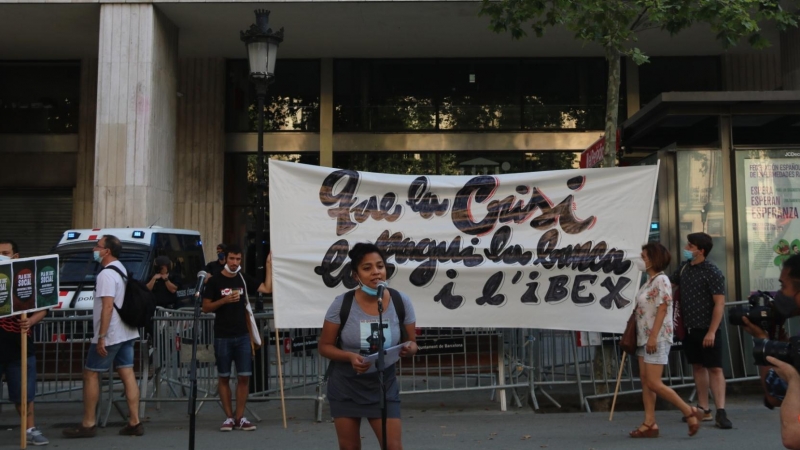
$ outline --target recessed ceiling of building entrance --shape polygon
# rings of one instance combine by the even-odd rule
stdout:
[[[496,34],[488,30],[488,19],[477,15],[481,2],[425,1],[391,2],[376,1],[344,2],[313,1],[288,3],[202,3],[153,1],[157,6],[179,29],[179,54],[183,57],[209,57],[246,58],[245,47],[239,40],[239,31],[247,28],[254,20],[253,9],[264,8],[272,10],[271,21],[274,27],[285,27],[286,38],[279,52],[280,58],[313,58],[326,57],[349,58],[462,57],[512,57],[603,56],[600,47],[578,43],[567,30],[547,30],[545,38],[530,37],[514,42],[508,34]],[[100,4],[0,4],[0,59],[73,59],[97,54]],[[706,27],[696,27],[675,37],[656,30],[644,32],[640,37],[641,46],[649,55],[704,55],[721,53],[722,49]],[[734,51],[752,51],[744,44]],[[768,33],[770,40],[777,41],[776,33]]]

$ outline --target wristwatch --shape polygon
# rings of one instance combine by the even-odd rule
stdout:
[[[102,335],[98,335],[97,338],[99,339],[103,339],[108,335],[106,334],[100,334]]]

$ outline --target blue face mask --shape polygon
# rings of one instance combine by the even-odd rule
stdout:
[[[97,250],[93,251],[93,260],[99,263],[102,261],[102,257],[100,255],[100,251],[95,251]]]
[[[361,283],[360,288],[361,290],[369,295],[373,296],[377,296],[378,292],[377,289],[374,289],[362,284]]]
[[[223,261],[225,258],[225,253],[221,252],[219,253],[218,254],[218,259],[219,261]]]
[[[684,259],[688,261],[692,261],[694,258],[694,253],[686,249],[683,249],[682,252]]]

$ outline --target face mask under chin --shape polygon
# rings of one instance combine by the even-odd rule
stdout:
[[[229,266],[226,263],[225,268],[225,270],[230,273],[232,274],[236,274],[241,270],[241,266],[237,266],[236,270],[235,271],[231,270]]]

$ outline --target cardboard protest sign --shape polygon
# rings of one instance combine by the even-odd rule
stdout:
[[[0,317],[21,314],[54,307],[58,304],[58,295],[59,291],[58,276],[59,261],[58,254],[34,257],[0,261]]]

